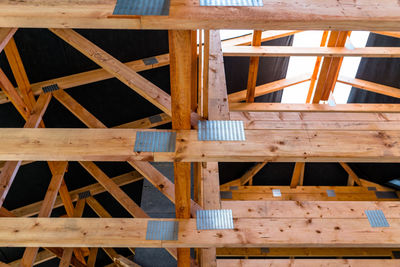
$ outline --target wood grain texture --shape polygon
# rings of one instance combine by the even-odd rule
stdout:
[[[396,58],[400,57],[400,47],[369,47],[349,49],[344,47],[302,47],[280,46],[234,46],[232,47],[224,47],[223,52],[223,56],[250,57],[276,57],[299,56],[335,57],[355,57],[388,58]]]
[[[222,259],[217,261],[217,267],[262,267],[266,266],[281,267],[313,267],[336,266],[366,267],[384,266],[393,267],[400,265],[400,260],[376,259],[310,259],[284,259],[244,260],[226,260]]]
[[[370,0],[351,2],[341,0],[334,2],[327,0],[309,0],[298,2],[286,0],[272,0],[264,3],[263,7],[207,7],[199,6],[199,1],[172,0],[170,6],[170,16],[111,16],[115,6],[115,0],[107,0],[103,1],[97,0],[64,0],[56,2],[49,0],[11,2],[5,1],[0,2],[0,27],[18,27],[59,28],[63,27],[74,28],[145,29],[234,29],[269,29],[288,30],[297,29],[302,30],[331,29],[393,31],[399,31],[399,8],[397,0],[383,0],[378,3]]]
[[[182,247],[186,248],[193,247],[343,247],[352,247],[361,248],[365,247],[398,248],[400,236],[397,230],[400,225],[400,219],[387,219],[391,227],[381,228],[372,227],[367,219],[327,219],[315,218],[311,219],[299,218],[262,219],[258,218],[235,218],[234,225],[236,230],[220,230],[200,231],[196,230],[196,219],[179,219],[179,232],[177,241],[169,241],[145,240],[148,219],[123,219],[115,218],[109,219],[87,218],[0,218],[0,246],[25,246],[30,247],[35,246],[92,247]]]

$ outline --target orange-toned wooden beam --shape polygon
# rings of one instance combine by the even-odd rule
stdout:
[[[321,71],[319,76],[312,103],[319,103],[320,100],[328,100],[329,95],[333,91],[340,69],[342,63],[343,57],[325,57],[322,64]],[[348,31],[332,31],[329,38],[328,43],[328,47],[344,47],[349,33]]]
[[[246,102],[254,102],[255,89],[258,75],[259,59],[258,55],[253,57],[250,57],[249,70],[248,74],[247,89]],[[260,46],[261,44],[261,37],[262,31],[258,30],[254,30],[253,34],[252,45],[253,46]]]
[[[172,120],[172,129],[188,130],[192,128],[190,122],[191,114],[191,106],[192,76],[193,72],[190,67],[192,64],[191,32],[186,30],[181,30],[177,31],[169,31],[170,68],[171,94]],[[174,162],[175,199],[175,206],[176,218],[180,218],[185,219],[190,218],[190,182],[191,172],[190,163]],[[186,248],[178,248],[178,267],[190,267],[190,249]]]

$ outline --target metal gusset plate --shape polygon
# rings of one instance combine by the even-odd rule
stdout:
[[[51,85],[42,87],[43,92],[46,93],[52,92],[60,89],[58,85],[59,84],[53,84]]]
[[[118,0],[114,10],[113,15],[165,15],[165,16],[169,15],[170,0]]]
[[[372,227],[389,227],[389,223],[388,223],[384,214],[382,211],[383,210],[365,210],[365,213]]]
[[[176,143],[176,132],[157,132],[141,131],[136,132],[136,138],[134,150],[136,152],[174,152]]]
[[[233,197],[232,191],[220,191],[220,195],[221,199],[232,199]]]
[[[398,198],[398,194],[397,196],[396,192],[392,191],[375,191],[375,194],[378,199],[394,199]]]
[[[158,63],[158,62],[157,58],[153,57],[149,57],[151,58],[147,58],[143,59],[144,64],[147,65],[153,65]]]
[[[81,199],[85,199],[91,196],[91,192],[88,190],[89,191],[85,191],[78,194],[78,198]]]
[[[282,196],[281,193],[280,189],[272,189],[273,198],[274,197],[281,197]]]
[[[327,192],[328,197],[336,197],[335,191],[333,190],[326,190]]]
[[[146,236],[146,240],[178,240],[179,222],[177,221],[148,221],[147,228]]]
[[[232,210],[197,210],[197,215],[196,219],[197,225],[197,230],[213,230],[232,229],[234,228],[233,223],[233,221]]]
[[[263,0],[200,0],[200,6],[263,6]]]
[[[203,141],[245,141],[245,135],[243,121],[204,121],[198,120],[198,140]]]

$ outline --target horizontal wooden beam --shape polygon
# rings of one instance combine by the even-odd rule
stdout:
[[[379,31],[374,31],[372,32],[377,34],[389,36],[391,37],[400,38],[400,32],[396,31],[398,32],[390,31],[383,31],[385,32]]]
[[[331,131],[340,130],[352,131],[355,130],[373,130],[371,131],[380,130],[400,130],[400,124],[396,121],[332,121],[295,121],[261,120],[252,120],[244,122],[245,129],[261,129],[280,130],[278,129],[287,130],[299,130],[303,129],[314,130],[333,130]]]
[[[263,267],[268,266],[291,267],[313,267],[336,266],[368,267],[385,266],[392,267],[399,266],[400,260],[386,259],[272,259],[268,260],[264,259],[252,259],[246,260],[238,259],[232,260],[234,259],[221,259],[217,261],[217,267]]]
[[[255,97],[261,96],[270,93],[278,91],[290,86],[291,86],[308,81],[311,79],[311,74],[302,74],[294,77],[288,78],[287,78],[275,81],[258,86],[256,86],[255,91]],[[246,100],[246,94],[247,90],[242,90],[237,92],[229,94],[228,97],[229,102],[239,102],[245,100]]]
[[[335,112],[287,112],[231,112],[230,115],[231,120],[241,120],[246,123],[250,123],[253,121],[264,121],[299,122],[325,121],[340,122],[387,122],[391,121],[395,122],[400,120],[400,113],[357,113]]]
[[[229,196],[223,195],[222,200],[247,201],[271,201],[275,200],[298,201],[309,201],[313,200],[322,201],[385,201],[393,201],[400,200],[396,194],[389,198],[378,198],[375,191],[357,192],[348,193],[344,192],[337,192],[334,190],[336,196],[328,196],[327,191],[303,192],[281,192],[281,196],[274,196],[274,195],[271,189],[267,190],[254,191],[250,190],[231,190]]]
[[[400,142],[400,131],[352,131],[266,130],[245,130],[246,141],[199,141],[197,130],[177,130],[176,152],[133,152],[137,130],[129,129],[15,129],[5,128],[0,130],[0,160],[33,160],[56,161],[161,161],[203,162],[208,161],[232,162],[236,161],[251,162],[277,161],[284,162],[299,161],[312,162],[400,162],[400,153],[396,145]],[[161,132],[165,130],[150,130],[154,132]]]
[[[365,210],[374,210],[378,209],[382,210],[386,218],[396,218],[400,219],[400,214],[398,213],[400,206],[400,201],[312,201],[284,201],[277,199],[278,200],[266,201],[259,200],[251,201],[221,201],[221,209],[231,209],[235,218],[267,218],[271,219],[288,218],[305,218],[344,219],[348,218],[361,219],[366,219]]]
[[[392,251],[398,251],[398,249],[382,248],[217,248],[217,255],[220,257],[289,257],[392,257]]]
[[[276,219],[252,218],[234,218],[234,230],[211,230],[197,231],[196,226],[196,219],[179,219],[179,227],[178,240],[146,240],[147,221],[156,219],[90,218],[0,218],[0,246],[22,247],[43,246],[53,247],[57,246],[68,247],[163,247],[168,248],[179,247],[183,248],[196,247],[202,248],[207,247],[354,247],[358,248],[367,247],[381,247],[396,248],[400,247],[400,235],[398,229],[400,225],[400,219],[387,218],[390,228],[372,227],[367,219],[357,219],[285,218]],[[171,221],[171,219],[161,219],[160,220]]]
[[[351,112],[358,113],[362,112],[375,113],[396,113],[400,112],[400,104],[337,104],[332,106],[327,104],[294,104],[272,103],[230,103],[230,111],[251,112]]]
[[[232,46],[230,47],[224,47],[223,52],[224,56],[246,56],[269,57],[303,56],[332,57],[366,57],[381,58],[379,57],[388,58],[396,58],[400,57],[400,47],[367,47],[350,49],[343,47],[302,47],[280,46]]]
[[[400,30],[399,18],[400,8],[396,0],[386,0],[382,3],[372,3],[366,0],[350,4],[344,0],[333,2],[329,0],[309,0],[305,2],[272,0],[260,7],[229,7],[199,6],[199,1],[186,1],[174,0],[170,2],[169,16],[112,16],[115,5],[115,0],[98,1],[80,0],[64,0],[55,2],[51,0],[36,1],[30,0],[16,2],[0,1],[0,27],[36,27],[40,28],[63,27],[75,28],[152,29],[195,29],[199,28],[212,29],[277,29],[281,30],[306,29],[312,30],[331,29],[393,31]]]
[[[290,36],[300,32],[302,32],[298,30],[266,30],[268,31],[263,31],[261,34],[261,42],[264,42],[273,40],[284,37]],[[221,43],[222,48],[226,47],[235,46],[239,46],[237,45],[244,46],[251,45],[252,41],[252,34],[247,34],[247,35],[236,37],[231,39],[223,40]]]
[[[354,87],[373,92],[398,98],[400,98],[400,89],[398,88],[388,86],[372,82],[359,79],[342,76],[340,76],[337,81],[348,85],[354,86]]]

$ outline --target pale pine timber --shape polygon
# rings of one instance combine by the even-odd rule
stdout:
[[[267,259],[252,259],[246,260],[240,259],[236,260],[226,259],[221,259],[217,261],[217,267],[263,267],[267,266],[280,267],[314,267],[337,266],[366,267],[386,266],[391,267],[399,266],[400,260],[384,259]]]
[[[397,230],[400,225],[400,219],[387,219],[390,227],[380,228],[371,227],[368,219],[324,219],[318,218],[308,219],[302,218],[296,219],[292,218],[286,219],[235,218],[235,230],[220,230],[200,231],[196,230],[196,219],[179,219],[179,232],[177,241],[160,240],[146,240],[146,230],[149,219],[138,218],[130,219],[114,218],[110,219],[86,218],[0,218],[0,246],[20,246],[31,247],[44,246],[83,247],[179,247],[183,248],[201,247],[355,247],[359,248],[366,247],[399,248],[400,235]]]
[[[378,58],[396,58],[400,57],[400,47],[367,47],[350,49],[343,47],[302,47],[280,46],[234,46],[232,47],[224,47],[223,52],[224,56],[228,56],[233,57],[233,56],[242,57],[248,56],[253,57],[276,57],[299,56],[335,57],[355,57]]]
[[[170,4],[170,16],[111,16],[115,6],[115,0],[100,1],[78,0],[59,1],[43,0],[39,4],[35,1],[11,2],[5,1],[0,3],[0,27],[26,27],[49,28],[66,27],[75,28],[142,29],[196,29],[200,28],[209,29],[266,29],[289,30],[295,29],[304,30],[323,30],[329,28],[333,30],[362,30],[395,31],[400,30],[398,14],[400,13],[400,9],[396,0],[386,0],[380,4],[366,0],[352,4],[342,0],[338,3],[327,0],[309,0],[305,3],[301,2],[283,1],[273,0],[261,7],[200,7],[198,1],[188,1],[172,0]]]

